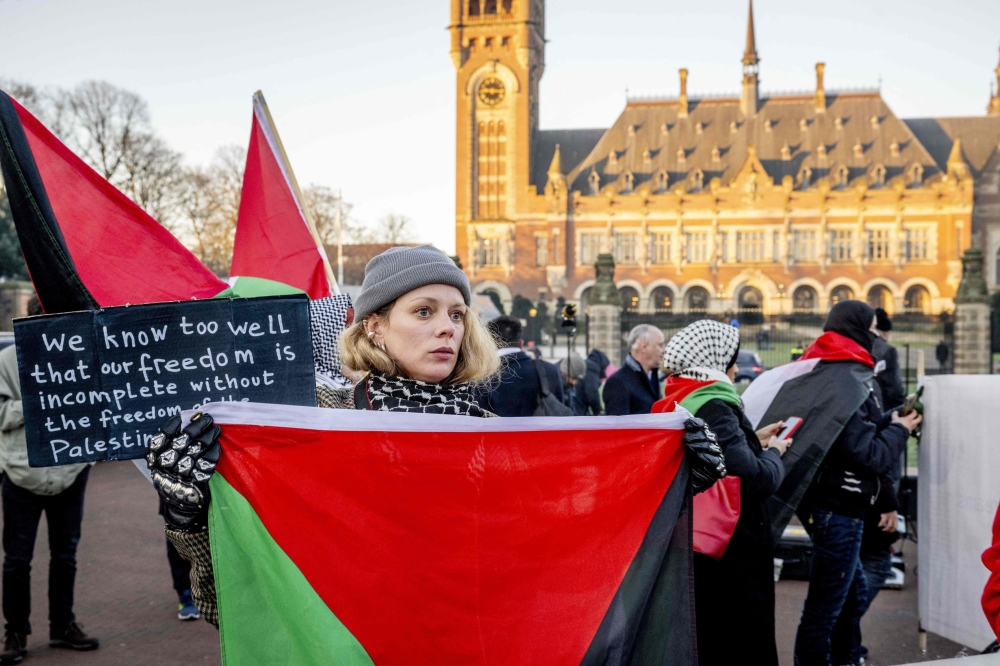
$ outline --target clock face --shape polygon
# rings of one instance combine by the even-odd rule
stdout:
[[[505,96],[505,86],[502,80],[494,76],[490,76],[483,80],[479,87],[478,94],[478,98],[480,102],[488,106],[493,106],[501,102]]]

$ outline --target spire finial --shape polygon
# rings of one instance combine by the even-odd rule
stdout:
[[[551,178],[552,175],[562,175],[560,149],[560,145],[556,143],[554,154],[548,170],[548,174]]]
[[[744,55],[742,61],[745,67],[754,67],[758,65],[759,59],[756,51],[754,21],[752,0],[749,0],[748,20],[747,27],[746,46]]]
[[[964,158],[960,138],[955,139],[947,161],[947,174],[959,180],[969,175],[969,166]]]

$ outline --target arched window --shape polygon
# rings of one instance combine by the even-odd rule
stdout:
[[[468,5],[468,16],[476,16],[480,15],[480,4],[481,0],[469,0]]]
[[[640,299],[638,291],[632,287],[628,286],[619,288],[619,293],[621,297],[623,307],[627,310],[635,311],[639,309]]]
[[[699,286],[693,286],[687,292],[686,297],[688,310],[695,312],[705,312],[708,308],[710,296],[708,291],[704,288]]]
[[[930,295],[926,287],[919,285],[914,285],[907,290],[904,297],[904,309],[906,313],[921,314],[930,314],[931,302]]]
[[[747,286],[740,291],[738,299],[738,308],[741,310],[754,310],[758,311],[762,309],[763,303],[763,296],[759,289],[751,286]]]
[[[505,14],[510,14],[512,11],[512,0],[503,0],[501,5],[502,7],[502,12]]]
[[[830,298],[830,303],[831,307],[839,302],[846,300],[850,300],[854,298],[854,294],[850,287],[842,285],[837,287],[832,290]]]
[[[483,14],[488,15],[495,15],[497,12],[497,0],[483,0]]]
[[[799,286],[793,293],[793,311],[796,313],[812,313],[816,312],[818,300],[816,291],[812,287],[806,286]]]
[[[674,292],[669,287],[663,286],[659,286],[654,289],[651,295],[651,308],[658,311],[671,311],[673,307]]]
[[[879,285],[874,285],[869,291],[867,297],[867,303],[873,308],[881,308],[891,315],[892,307],[892,297],[891,293],[885,286]]]

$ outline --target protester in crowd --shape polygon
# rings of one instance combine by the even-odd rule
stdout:
[[[945,370],[949,355],[949,346],[945,340],[941,340],[935,348],[935,355],[939,365],[939,370],[944,371]]]
[[[859,557],[865,513],[878,495],[879,476],[888,473],[899,458],[913,429],[922,421],[918,413],[900,417],[898,412],[883,413],[874,394],[868,392],[868,397],[848,421],[831,447],[799,506],[799,512],[814,544],[809,588],[795,642],[795,660],[801,666],[859,663],[860,655],[860,619],[868,594],[864,571]],[[828,314],[823,334],[806,352],[803,358],[812,358],[810,350],[817,348],[841,350],[842,354],[828,354],[823,362],[856,362],[873,369],[872,351],[875,338],[875,311],[864,302],[850,300],[837,303]]]
[[[648,324],[640,324],[632,329],[628,337],[628,345],[629,353],[623,366],[607,380],[603,394],[606,414],[611,415],[621,415],[650,413],[653,403],[661,398],[659,371],[663,356],[665,345],[663,333],[659,328]]]
[[[391,248],[368,262],[360,296],[355,305],[355,323],[340,334],[345,322],[332,322],[332,334],[340,337],[340,361],[350,370],[367,373],[353,389],[317,389],[319,407],[494,417],[474,400],[474,389],[497,375],[501,363],[489,331],[470,308],[471,291],[467,277],[444,253],[430,246]],[[203,618],[218,627],[218,612],[207,520],[207,483],[222,452],[217,440],[221,430],[208,415],[201,415],[181,431],[181,419],[175,416],[161,427],[161,434],[151,439],[148,460],[155,486],[166,503],[166,533],[182,555],[193,563],[192,591]],[[688,427],[685,437],[693,476],[705,479],[718,478],[717,466],[725,469],[722,461],[706,452],[711,442],[705,429]],[[192,460],[198,474],[188,478],[177,474],[177,454],[164,459],[175,449]]]
[[[576,352],[571,352],[569,357],[561,359],[559,365],[563,386],[563,403],[572,409],[574,415],[581,415],[583,402],[579,394],[582,390],[582,381],[586,375],[586,363]]]
[[[882,406],[886,409],[895,408],[904,404],[906,393],[901,377],[897,350],[889,342],[893,323],[884,309],[878,307],[876,311],[876,332],[877,336],[873,345],[872,355],[876,365],[875,380],[880,390]]]
[[[192,621],[200,618],[200,614],[194,602],[191,590],[191,580],[190,576],[191,564],[180,555],[170,540],[166,538],[167,557],[170,568],[173,585],[178,597],[178,619],[182,621]],[[159,512],[161,516],[165,515],[165,505],[161,498]]]
[[[80,539],[84,496],[89,470],[89,464],[72,464],[50,467],[29,467],[15,346],[11,345],[0,351],[0,464],[4,473],[0,492],[2,496],[4,556],[2,582],[2,604],[6,630],[0,664],[19,664],[27,654],[27,636],[32,632],[29,620],[31,597],[30,572],[37,531],[42,512],[46,514],[50,554],[48,589],[50,647],[90,650],[100,647],[98,639],[87,635],[76,621],[73,610],[77,547]],[[28,315],[43,314],[37,299],[33,297],[28,306]]]
[[[501,347],[498,352],[501,359],[500,379],[477,392],[479,405],[499,416],[534,416],[540,400],[540,386],[537,368],[541,367],[545,371],[550,392],[562,403],[564,398],[562,381],[558,369],[552,364],[536,360],[522,349],[522,325],[518,319],[508,316],[501,316],[489,322],[488,327]]]
[[[574,411],[574,415],[582,416],[591,415],[599,415],[603,413],[603,407],[601,395],[601,386],[606,377],[606,369],[611,364],[605,353],[598,349],[593,349],[587,357],[585,375],[576,392],[577,399],[571,405]]]
[[[781,457],[792,440],[778,440],[774,435],[784,424],[771,424],[756,433],[745,415],[734,385],[740,341],[739,329],[711,320],[702,320],[688,326],[673,336],[665,348],[664,369],[669,374],[664,390],[664,399],[653,405],[653,412],[674,411],[679,405],[704,421],[716,436],[724,455],[728,478],[737,477],[739,481],[739,520],[719,560],[698,551],[699,543],[695,540],[694,571],[699,664],[703,666],[754,663],[762,666],[778,664],[775,634],[775,601],[773,571],[774,544],[765,500],[775,492],[785,476]],[[716,632],[717,627],[726,627],[725,640],[720,640]],[[695,503],[695,526],[699,527],[699,504]]]

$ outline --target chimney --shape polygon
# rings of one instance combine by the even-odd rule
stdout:
[[[678,107],[678,117],[688,117],[688,107],[687,84],[688,70],[684,68],[679,69],[680,81],[680,91]]]
[[[826,97],[823,80],[825,67],[825,63],[820,62],[816,64],[816,73],[817,81],[815,95],[815,111],[822,113],[826,111]]]
[[[740,106],[741,110],[746,117],[756,115],[759,108],[759,92],[758,85],[759,59],[756,52],[755,43],[755,35],[752,0],[750,0],[749,7],[745,52],[742,60],[743,66],[743,73],[742,92]]]

